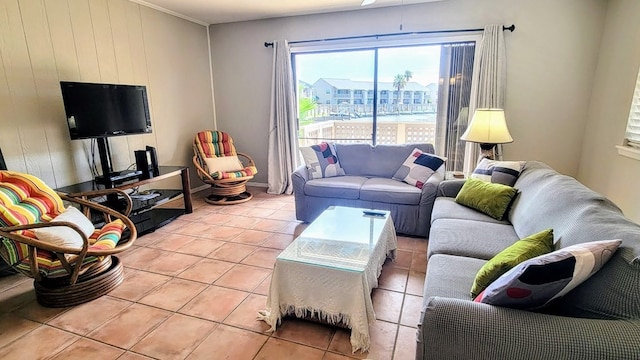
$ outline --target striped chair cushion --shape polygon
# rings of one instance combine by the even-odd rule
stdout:
[[[237,155],[236,150],[231,137],[227,133],[219,131],[204,131],[198,133],[194,141],[194,146],[198,148],[198,153],[203,154],[207,157],[213,157]]]

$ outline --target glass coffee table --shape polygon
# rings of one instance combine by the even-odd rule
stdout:
[[[354,352],[358,350],[367,351],[370,345],[369,332],[369,324],[376,320],[371,298],[371,291],[378,286],[378,278],[387,257],[394,258],[397,245],[395,230],[389,211],[377,211],[379,214],[364,214],[365,209],[334,206],[327,209],[314,221],[277,257],[267,300],[267,310],[260,312],[260,319],[266,321],[274,330],[284,316],[293,316],[301,318],[314,319],[330,324],[351,328],[351,345]]]

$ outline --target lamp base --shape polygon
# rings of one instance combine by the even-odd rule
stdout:
[[[480,145],[481,151],[480,158],[486,158],[490,160],[494,160],[495,158],[495,148],[496,144],[490,144],[482,143],[478,145]]]

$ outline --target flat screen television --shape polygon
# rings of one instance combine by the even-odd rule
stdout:
[[[139,85],[102,84],[98,83],[71,82],[61,81],[60,83],[70,136],[72,140],[79,139],[96,138],[147,133],[152,133],[151,121],[149,111],[146,86]]]

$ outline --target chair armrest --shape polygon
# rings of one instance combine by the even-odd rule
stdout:
[[[445,180],[439,183],[437,194],[437,197],[453,197],[455,198],[462,187],[466,181],[463,179],[454,179],[452,180]]]
[[[95,250],[90,250],[87,255],[103,256],[118,253],[129,248],[137,238],[137,231],[135,226],[131,220],[125,215],[107,207],[81,198],[74,198],[70,197],[65,194],[59,194],[62,199],[71,202],[76,203],[87,208],[102,212],[107,220],[112,221],[116,219],[121,220],[125,225],[128,230],[129,228],[130,235],[126,242],[122,243],[120,242],[112,249]]]
[[[237,152],[237,156],[239,157],[243,157],[248,162],[246,166],[255,166],[255,163],[253,159],[248,155],[244,153]]]
[[[604,320],[564,317],[493,306],[465,300],[437,297],[431,297],[423,311],[418,329],[417,359],[554,359],[640,359],[640,320]]]
[[[103,189],[99,190],[89,191],[84,192],[74,193],[65,193],[57,192],[60,197],[67,197],[63,199],[69,201],[75,202],[71,199],[77,199],[90,200],[95,198],[102,197],[109,195],[116,195],[120,196],[125,200],[126,204],[125,210],[122,213],[127,217],[130,213],[133,205],[132,200],[128,193],[123,190],[117,189]],[[89,216],[88,212],[84,212],[86,216]],[[91,202],[94,204],[96,202]]]
[[[211,176],[206,169],[201,166],[198,155],[194,155],[192,159],[192,161],[196,170],[197,174],[201,179],[204,182],[212,183],[214,180]]]

